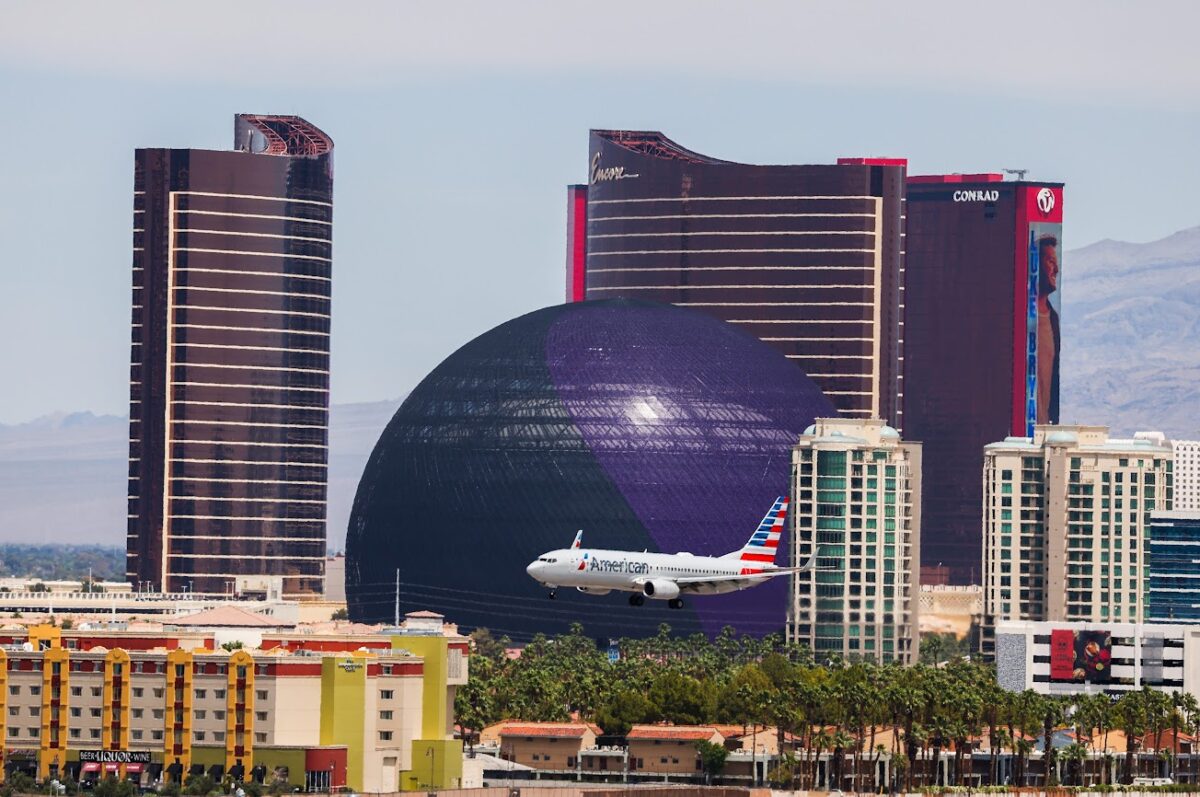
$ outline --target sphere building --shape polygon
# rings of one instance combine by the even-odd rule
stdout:
[[[547,550],[568,547],[577,529],[584,529],[584,547],[720,555],[741,547],[776,497],[788,491],[791,449],[814,418],[834,414],[830,403],[799,367],[748,333],[698,312],[641,300],[603,300],[550,307],[516,318],[474,339],[444,360],[406,399],[384,431],[367,464],[356,495],[347,536],[347,597],[353,619],[376,622],[393,617],[398,570],[400,610],[435,609],[466,628],[481,627],[519,639],[564,631],[575,621],[594,637],[653,635],[664,621],[676,631],[716,633],[725,625],[757,635],[782,630],[787,598],[786,578],[726,596],[689,597],[680,611],[655,602],[632,608],[622,593],[591,597],[561,589],[555,602],[524,572],[528,562]],[[785,564],[786,541],[776,564]]]

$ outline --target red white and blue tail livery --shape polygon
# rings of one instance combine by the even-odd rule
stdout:
[[[586,594],[606,594],[613,591],[631,592],[630,603],[639,606],[648,598],[668,601],[671,608],[682,608],[681,594],[718,594],[745,589],[777,576],[809,571],[815,566],[815,557],[799,567],[785,568],[774,565],[785,525],[789,503],[788,496],[779,496],[743,548],[720,557],[698,556],[684,552],[673,554],[586,549],[582,548],[582,530],[577,534],[570,548],[547,552],[528,565],[527,571],[535,580],[549,588],[552,599],[558,587],[572,587]]]
[[[735,558],[747,564],[749,568],[761,567],[761,563],[774,563],[788,512],[789,500],[788,496],[780,496],[762,520],[757,529],[740,551],[728,554],[726,558]]]

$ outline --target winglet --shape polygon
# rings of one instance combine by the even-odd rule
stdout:
[[[577,533],[571,546],[571,549],[577,549],[581,548],[582,537],[583,531],[580,529]]]

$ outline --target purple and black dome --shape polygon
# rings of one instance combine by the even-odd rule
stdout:
[[[517,639],[563,631],[578,621],[592,637],[652,635],[663,621],[677,631],[716,633],[725,624],[756,635],[782,630],[787,600],[786,577],[746,591],[720,596],[688,598],[682,611],[654,602],[631,608],[625,595],[587,596],[561,589],[556,602],[524,572],[527,563],[545,550],[568,547],[577,529],[584,529],[584,547],[720,555],[741,547],[777,496],[788,493],[791,447],[815,417],[833,415],[833,407],[800,368],[750,334],[698,312],[646,301],[608,300],[553,306],[521,316],[477,337],[443,361],[405,400],[377,442],[359,485],[347,534],[347,595],[352,618],[380,622],[392,618],[397,568],[402,610],[435,609],[466,628],[486,627]]]

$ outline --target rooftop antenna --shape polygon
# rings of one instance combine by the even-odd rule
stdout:
[[[399,591],[400,583],[400,572],[398,567],[396,573],[395,599],[394,606],[394,626],[399,628],[400,622],[400,595]]]
[[[1006,168],[1002,170],[1007,174],[1016,175],[1016,181],[1023,181],[1029,170],[1027,169],[1012,169]]]

